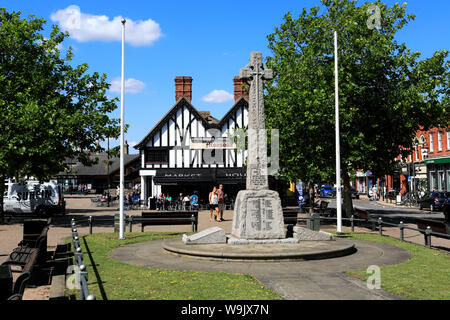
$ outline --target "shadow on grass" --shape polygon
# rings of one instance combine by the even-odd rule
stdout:
[[[93,258],[88,245],[85,239],[85,237],[83,237],[83,239],[85,246],[87,252],[93,269],[96,277],[97,279],[97,283],[103,300],[108,300],[106,293],[103,286],[103,282],[98,272],[97,266]]]

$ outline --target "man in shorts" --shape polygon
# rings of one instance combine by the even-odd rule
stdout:
[[[219,221],[224,221],[223,217],[223,213],[225,206],[224,199],[225,195],[223,191],[223,186],[221,183],[217,191],[218,199],[219,217]]]

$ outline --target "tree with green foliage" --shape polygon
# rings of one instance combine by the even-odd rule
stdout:
[[[338,32],[341,166],[344,188],[344,205],[348,216],[352,211],[350,188],[350,177],[359,169],[371,169],[378,178],[391,173],[398,166],[395,158],[399,155],[405,156],[410,152],[415,134],[419,129],[426,130],[433,127],[444,127],[449,125],[449,100],[450,64],[447,50],[437,51],[432,57],[420,61],[420,52],[413,52],[395,39],[397,32],[416,17],[406,13],[406,4],[389,6],[379,1],[373,4],[367,3],[358,7],[356,0],[322,0],[323,8],[304,9],[296,20],[290,13],[285,15],[283,24],[268,36],[268,46],[273,54],[267,58],[267,67],[274,70],[274,80],[267,84],[266,110],[267,114],[267,128],[280,128],[280,166],[284,168],[283,175],[290,180],[325,182],[335,180],[335,162],[334,43],[333,31]],[[380,23],[376,28],[371,22],[379,11]]]
[[[61,56],[59,48],[63,41],[69,34],[60,32],[55,24],[48,39],[41,34],[46,21],[31,15],[26,19],[22,19],[20,12],[7,12],[4,8],[0,8],[0,183],[0,190],[4,190],[5,177],[14,177],[18,178],[32,176],[42,181],[65,169],[66,158],[76,159],[87,165],[92,164],[89,153],[104,151],[97,142],[109,137],[118,138],[120,131],[119,120],[110,118],[108,114],[117,108],[117,98],[111,100],[105,95],[110,85],[106,81],[106,74],[100,75],[96,72],[88,74],[88,64],[82,64],[75,67],[69,64],[73,56],[71,47],[67,51],[66,57]],[[0,211],[3,218],[3,196],[0,201]]]

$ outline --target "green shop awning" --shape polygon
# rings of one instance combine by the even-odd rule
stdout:
[[[445,158],[431,159],[425,160],[425,164],[443,164],[450,163],[450,156],[449,158]]]

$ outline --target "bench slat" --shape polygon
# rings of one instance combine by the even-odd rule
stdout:
[[[193,231],[198,231],[198,211],[183,211],[161,212],[158,211],[154,212],[148,212],[144,211],[140,216],[144,219],[148,218],[152,220],[141,220],[141,230],[144,231],[144,227],[148,225],[193,225]],[[194,216],[194,221],[192,220],[192,216]]]
[[[433,220],[417,218],[416,219],[417,228],[425,231],[429,225],[431,229],[434,232],[445,234],[450,234],[449,230],[450,228],[443,222]]]

